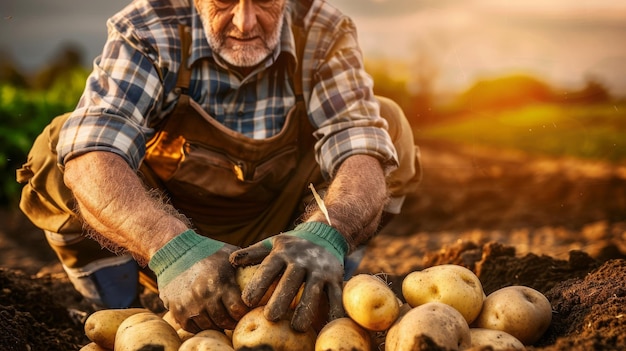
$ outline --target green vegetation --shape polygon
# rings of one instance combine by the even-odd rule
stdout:
[[[436,71],[412,68],[414,73],[402,75],[396,72],[410,72],[409,68],[389,62],[368,62],[367,68],[376,83],[374,87],[375,93],[393,98],[405,111],[418,139],[433,138],[463,143],[478,144],[500,148],[520,149],[535,154],[599,159],[614,162],[626,161],[626,102],[617,102],[602,83],[589,76],[584,87],[578,90],[560,90],[535,77],[518,73],[476,81],[468,89],[457,94],[445,104],[441,104],[432,90],[433,82],[436,78]],[[413,94],[409,90],[408,77],[416,76],[420,87]]]
[[[520,149],[531,153],[558,156],[570,156],[582,158],[600,159],[612,162],[626,161],[626,104],[608,103],[597,104],[545,104],[524,106],[516,109],[484,111],[464,114],[461,118],[420,129],[418,137],[441,139],[465,143],[472,143],[501,148]]]
[[[0,82],[0,146],[0,168],[1,172],[0,185],[0,206],[15,204],[21,187],[15,180],[15,172],[26,160],[27,154],[33,142],[47,124],[56,116],[73,109],[78,101],[85,83],[87,71],[81,68],[66,71],[64,75],[60,75],[44,90],[22,87]]]

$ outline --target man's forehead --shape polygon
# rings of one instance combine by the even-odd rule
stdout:
[[[286,0],[195,0],[195,2],[199,3],[207,1],[212,3],[223,4],[230,4],[243,3],[247,2],[261,5],[280,4],[285,3],[288,1]]]

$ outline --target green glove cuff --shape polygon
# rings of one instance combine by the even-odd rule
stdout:
[[[225,243],[202,236],[189,229],[171,240],[154,254],[148,264],[150,268],[157,276],[157,280],[160,287],[164,287],[176,277],[199,261],[213,254],[223,247]]]
[[[348,245],[344,237],[336,230],[332,227],[321,222],[306,222],[297,226],[291,231],[285,233],[285,235],[290,235],[305,239],[325,248],[331,253],[343,264],[345,255],[348,251]],[[273,247],[271,237],[263,241],[263,243],[269,250]]]

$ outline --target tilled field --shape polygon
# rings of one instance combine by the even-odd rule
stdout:
[[[453,263],[468,267],[477,273],[487,293],[508,285],[518,284],[530,286],[544,293],[550,300],[554,311],[552,326],[532,348],[538,350],[621,350],[626,343],[626,166],[567,159],[536,158],[528,155],[423,141],[421,145],[424,162],[424,180],[418,192],[408,199],[403,212],[369,243],[360,272],[387,274],[391,287],[398,292],[401,280],[409,272],[438,264]],[[75,293],[37,229],[32,227],[18,212],[6,211],[0,215],[3,225],[0,232],[0,350],[77,350],[86,343],[81,322],[93,309]],[[147,295],[144,301],[148,307],[155,306],[154,296]],[[423,350],[439,350],[436,345],[425,341]]]

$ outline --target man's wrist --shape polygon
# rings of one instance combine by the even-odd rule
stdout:
[[[199,261],[215,253],[223,247],[224,243],[198,234],[194,231],[189,229],[169,241],[153,255],[148,264],[150,268],[157,276],[159,285],[164,286],[181,273],[185,271]]]
[[[322,222],[317,222],[314,221],[310,222],[305,222],[298,225],[291,233],[296,236],[306,239],[329,250],[343,265],[344,258],[349,249],[348,243],[341,233],[334,228]]]

